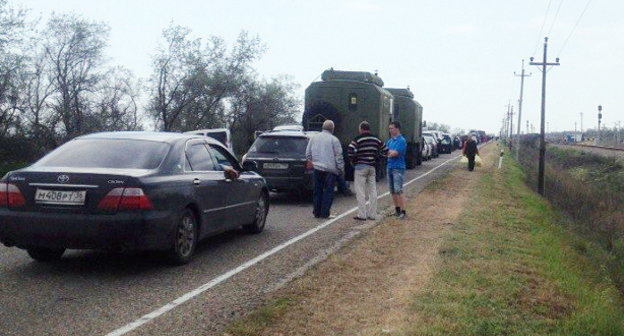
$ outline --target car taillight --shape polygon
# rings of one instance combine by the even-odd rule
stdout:
[[[152,209],[153,207],[147,196],[141,188],[125,188],[119,206],[119,210],[132,209]]]
[[[147,196],[141,188],[114,188],[98,203],[98,208],[102,210],[110,210],[114,211],[119,210],[148,209],[152,209],[153,207]]]
[[[18,187],[13,184],[8,183],[4,182],[0,182],[0,206],[17,207],[26,205],[25,199]]]

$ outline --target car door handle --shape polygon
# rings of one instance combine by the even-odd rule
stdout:
[[[196,178],[196,179],[193,180],[193,184],[196,185],[200,185],[201,183],[201,181],[200,180]]]

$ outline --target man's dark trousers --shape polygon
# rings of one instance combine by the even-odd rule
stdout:
[[[319,170],[314,169],[314,175],[313,207],[314,205],[313,213],[315,217],[327,218],[330,214],[330,209],[333,202],[334,191],[337,175]]]
[[[469,171],[473,171],[475,166],[475,154],[470,155],[470,154],[467,155],[468,159],[468,167]]]

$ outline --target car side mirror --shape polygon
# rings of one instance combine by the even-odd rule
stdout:
[[[243,171],[256,171],[258,170],[258,166],[256,162],[254,161],[247,160],[243,162]]]

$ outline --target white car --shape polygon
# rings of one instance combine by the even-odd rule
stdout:
[[[431,158],[431,147],[423,137],[422,142],[422,157],[423,161],[432,159]]]
[[[203,129],[185,132],[185,134],[190,134],[197,135],[208,136],[215,139],[219,141],[229,149],[233,153],[232,137],[229,129],[225,128],[216,128],[212,129]]]
[[[273,131],[298,131],[303,132],[304,130],[303,126],[298,124],[291,124],[287,125],[283,125],[277,126],[273,128]]]

